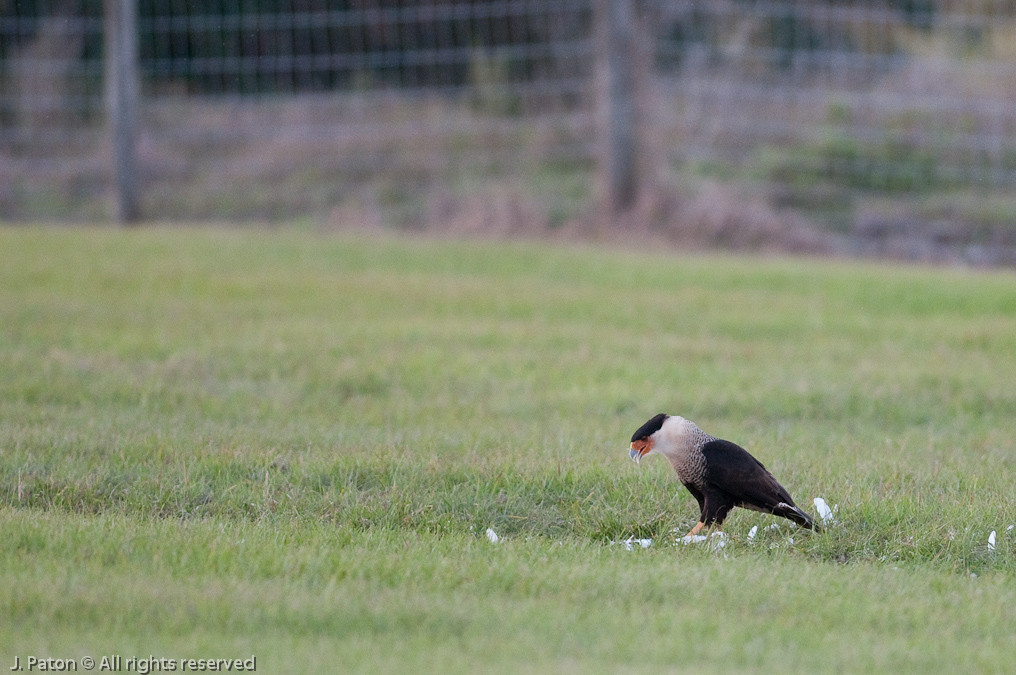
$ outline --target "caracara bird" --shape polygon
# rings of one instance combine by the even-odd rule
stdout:
[[[781,516],[809,529],[818,530],[812,518],[797,507],[785,488],[781,486],[763,464],[738,445],[706,434],[693,423],[679,416],[670,416],[662,413],[653,417],[634,433],[631,440],[630,456],[637,463],[647,454],[657,453],[665,456],[674,468],[679,479],[697,500],[702,514],[689,536],[697,535],[703,527],[720,527],[728,512],[736,506]]]

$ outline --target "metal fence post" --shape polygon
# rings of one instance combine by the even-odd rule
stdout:
[[[611,217],[625,211],[635,203],[640,185],[639,127],[637,95],[641,76],[638,49],[638,19],[634,0],[595,0],[595,24],[598,58],[596,68],[596,113],[599,129],[598,150],[597,154],[601,208]]]
[[[116,197],[116,217],[122,224],[134,224],[140,219],[139,200],[139,188],[135,155],[140,83],[138,64],[137,11],[136,0],[104,0],[104,65],[107,126],[112,147],[114,184]]]

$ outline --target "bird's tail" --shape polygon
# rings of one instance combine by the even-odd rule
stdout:
[[[817,532],[822,530],[814,521],[812,517],[796,506],[782,502],[773,511],[774,515],[782,516],[805,528],[811,529]]]

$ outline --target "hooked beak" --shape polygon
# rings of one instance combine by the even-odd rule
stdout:
[[[641,457],[650,452],[653,448],[653,443],[651,438],[643,438],[632,442],[630,448],[630,457],[636,464],[640,464]]]

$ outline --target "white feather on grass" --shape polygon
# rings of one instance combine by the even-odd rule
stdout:
[[[648,548],[652,545],[652,539],[638,539],[634,537],[629,537],[628,539],[620,541],[610,541],[610,545],[621,544],[626,550],[630,551],[637,547]]]
[[[632,550],[637,546],[644,548],[649,548],[652,544],[652,538],[638,539],[632,537],[621,542],[625,547],[626,550]]]
[[[813,501],[816,511],[823,524],[830,525],[835,524],[836,520],[834,516],[834,509],[830,508],[825,500],[821,497],[816,497]]]
[[[711,547],[713,551],[718,551],[727,545],[727,540],[725,535],[722,531],[718,531],[711,534],[711,538],[716,538],[716,541],[712,543]]]
[[[756,535],[758,530],[758,526],[754,525],[749,531],[746,540],[749,544],[753,541]]]
[[[712,551],[718,551],[727,545],[727,540],[723,531],[717,531],[707,535],[686,535],[678,540],[675,544],[679,543],[685,545],[704,542],[709,539],[715,539],[711,546]]]
[[[995,547],[996,531],[992,530],[989,535],[987,547],[988,551],[994,551]]]
[[[499,542],[499,537],[493,529],[487,527],[486,535],[490,542],[495,544]]]

